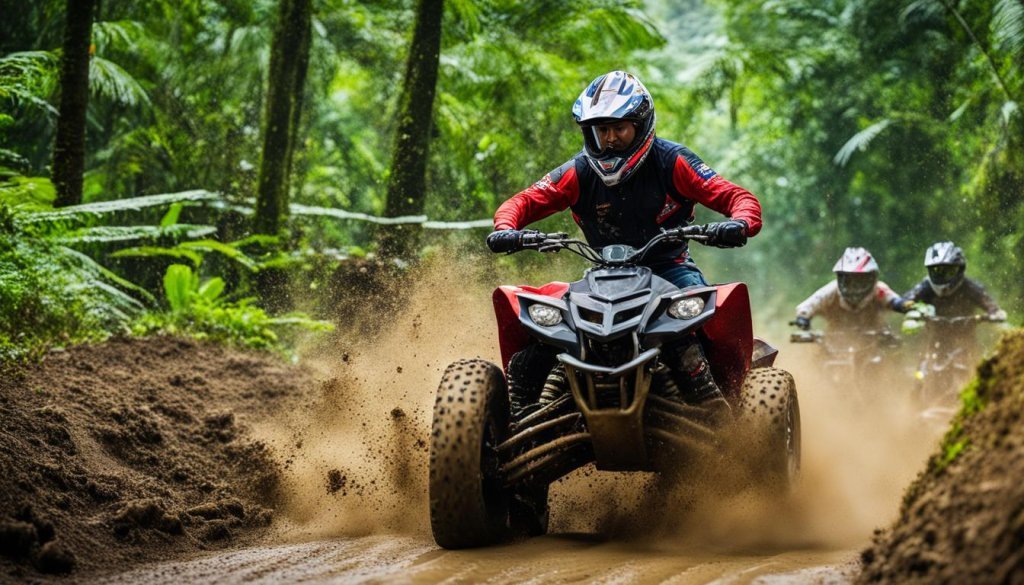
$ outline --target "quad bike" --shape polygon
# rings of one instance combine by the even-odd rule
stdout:
[[[757,454],[755,477],[776,493],[785,493],[800,471],[800,415],[793,376],[772,366],[778,351],[753,336],[748,295],[744,283],[681,289],[658,277],[640,263],[659,243],[706,239],[703,225],[664,231],[638,250],[621,244],[597,249],[563,234],[526,233],[522,247],[545,252],[568,250],[595,264],[573,283],[554,282],[540,287],[500,286],[493,295],[503,367],[480,359],[459,360],[446,369],[437,392],[430,445],[429,482],[430,517],[434,538],[440,546],[452,549],[489,545],[515,536],[544,534],[547,529],[549,483],[591,462],[600,470],[663,472],[667,477],[684,478],[688,468],[719,454],[725,437],[745,437],[744,452]],[[662,353],[672,342],[695,334],[702,344],[714,377],[735,415],[732,422],[721,425],[708,424],[702,409],[671,397],[680,395]],[[541,373],[545,392],[530,411],[511,416],[506,374],[513,355],[530,348],[549,350],[558,358],[551,370]]]
[[[900,345],[900,340],[890,329],[866,329],[844,332],[799,331],[790,334],[790,343],[815,343],[819,345],[821,352],[820,368],[831,384],[844,390],[846,394],[857,399],[863,399],[881,383],[884,366],[891,351]]]
[[[951,412],[957,403],[959,390],[970,378],[978,358],[974,329],[979,322],[998,323],[1004,321],[981,314],[951,317],[937,316],[930,305],[919,306],[907,313],[903,325],[904,332],[914,332],[923,328],[926,332],[924,349],[915,372],[915,398],[921,405],[934,408],[938,412]]]

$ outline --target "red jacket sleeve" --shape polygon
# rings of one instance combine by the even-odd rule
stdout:
[[[755,236],[762,228],[761,209],[759,201],[752,193],[724,179],[712,170],[695,155],[692,161],[680,154],[675,161],[673,176],[673,183],[680,194],[730,218],[746,221],[748,228],[748,236]]]
[[[505,201],[495,213],[494,226],[496,230],[507,229],[521,229],[530,224],[571,206],[579,199],[579,185],[574,160],[569,162],[548,174],[544,178]]]

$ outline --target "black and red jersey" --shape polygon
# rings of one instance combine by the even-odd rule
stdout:
[[[640,247],[663,229],[686,225],[693,220],[695,204],[699,203],[726,216],[747,222],[749,237],[757,234],[762,224],[760,203],[753,194],[721,177],[686,147],[657,137],[644,163],[627,182],[608,187],[588,164],[582,152],[548,174],[542,179],[504,202],[495,213],[495,229],[519,229],[559,211],[569,208],[587,240],[594,248],[612,244],[623,244]],[[647,264],[653,265],[687,260],[686,244],[672,244],[649,257]]]

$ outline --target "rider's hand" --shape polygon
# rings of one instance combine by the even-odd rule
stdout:
[[[988,315],[989,320],[995,322],[1005,322],[1007,319],[1007,314],[1005,310],[1000,309],[1000,310],[993,312]]]
[[[802,316],[797,316],[793,322],[794,325],[800,329],[805,331],[809,330],[811,325],[811,321],[809,318]]]
[[[721,222],[710,223],[705,226],[705,234],[709,237],[704,243],[707,245],[722,248],[729,248],[740,247],[746,244],[747,238],[747,224],[741,220],[729,220]]]
[[[506,230],[498,230],[493,232],[487,237],[486,242],[491,251],[496,253],[515,252],[522,249],[523,232],[519,230],[504,229]]]

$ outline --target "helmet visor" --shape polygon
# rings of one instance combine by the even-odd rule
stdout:
[[[846,299],[852,302],[858,302],[864,298],[873,291],[877,278],[876,273],[838,273],[837,278],[840,294]]]
[[[943,285],[953,283],[958,277],[963,267],[956,265],[945,264],[943,265],[934,265],[928,267],[929,278],[934,284]]]

